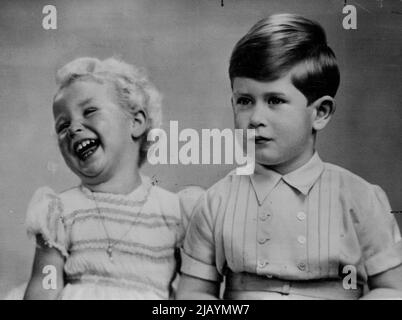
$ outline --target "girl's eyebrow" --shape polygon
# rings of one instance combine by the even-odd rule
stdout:
[[[94,100],[92,98],[89,98],[85,99],[78,103],[78,106],[81,107],[85,106],[85,105],[90,103]]]

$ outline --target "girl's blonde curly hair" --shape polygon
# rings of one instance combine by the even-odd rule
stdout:
[[[88,57],[82,57],[69,62],[57,71],[56,82],[59,87],[58,91],[66,87],[77,80],[91,79],[101,83],[108,81],[115,88],[118,101],[121,106],[132,115],[136,114],[140,109],[145,113],[147,120],[147,128],[140,140],[139,166],[145,162],[148,150],[153,141],[148,141],[147,136],[151,129],[160,127],[162,119],[161,105],[162,101],[162,96],[155,87],[149,80],[144,71],[119,59],[112,57],[104,60]]]

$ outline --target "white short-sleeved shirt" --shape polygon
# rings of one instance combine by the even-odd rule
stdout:
[[[370,184],[361,178],[346,170],[334,165],[322,162],[316,152],[307,164],[284,176],[270,170],[264,175],[256,173],[250,176],[239,176],[232,172],[209,189],[197,204],[188,228],[184,243],[182,272],[199,278],[216,281],[229,270],[234,273],[243,272],[287,280],[340,279],[344,277],[343,268],[349,265],[356,268],[358,283],[367,284],[367,278],[402,264],[402,243],[399,229],[385,194],[380,187]]]

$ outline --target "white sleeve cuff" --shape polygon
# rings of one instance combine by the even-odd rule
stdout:
[[[181,272],[188,275],[199,278],[212,281],[217,281],[221,282],[222,278],[215,266],[207,264],[198,260],[193,258],[184,252],[184,250],[181,250],[181,255],[182,261]]]
[[[372,276],[393,268],[401,264],[402,264],[402,241],[399,241],[387,250],[374,255],[367,260],[366,260],[365,264],[368,276]]]

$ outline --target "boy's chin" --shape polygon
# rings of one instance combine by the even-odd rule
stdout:
[[[265,161],[256,161],[256,168],[260,167],[266,169],[274,168],[274,167],[278,165],[276,164],[271,162]]]
[[[255,158],[256,163],[260,165],[265,167],[274,166],[280,164],[282,161],[281,157],[275,154],[266,152],[258,152],[256,149]]]

